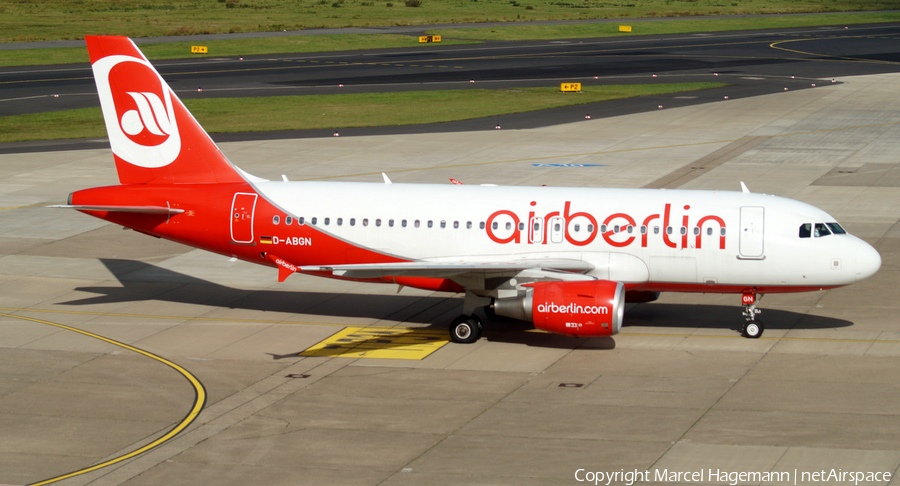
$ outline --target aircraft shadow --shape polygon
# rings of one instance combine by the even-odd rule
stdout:
[[[436,312],[443,313],[442,309],[455,307],[456,301],[455,296],[437,297],[355,294],[328,292],[257,290],[240,289],[219,284],[139,261],[110,259],[100,260],[119,282],[121,287],[104,286],[80,287],[73,289],[100,295],[59,303],[74,306],[134,302],[158,301],[162,303],[189,304],[243,310],[356,318],[394,319],[423,324],[431,324]],[[444,329],[443,324],[434,328]]]
[[[245,310],[356,318],[386,319],[428,325],[418,330],[445,331],[449,322],[445,315],[454,314],[463,301],[457,294],[443,297],[356,294],[300,291],[246,290],[218,284],[146,263],[132,260],[100,259],[120,283],[122,287],[79,287],[74,290],[100,295],[60,303],[73,306],[129,302],[155,301]],[[738,333],[744,321],[740,306],[647,303],[626,306],[624,327],[639,326],[662,328],[686,328],[731,329]],[[614,338],[583,339],[533,331],[533,326],[527,322],[500,317],[494,320],[483,318],[485,325],[483,336],[490,341],[514,343],[551,348],[573,348],[611,349],[615,347]],[[824,329],[852,326],[852,321],[761,307],[764,311],[758,319],[769,329]],[[376,336],[368,345],[392,346]]]

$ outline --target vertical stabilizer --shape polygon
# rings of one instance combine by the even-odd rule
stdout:
[[[121,184],[152,184],[242,182],[243,179],[146,58],[129,38],[117,36],[87,36],[86,40],[106,126]]]

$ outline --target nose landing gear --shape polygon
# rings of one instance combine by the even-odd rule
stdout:
[[[762,312],[757,306],[759,301],[763,297],[762,293],[758,295],[754,292],[742,294],[742,304],[745,308],[742,314],[746,321],[742,328],[742,336],[754,339],[758,338],[764,333],[764,326],[761,322],[756,320],[756,316]]]

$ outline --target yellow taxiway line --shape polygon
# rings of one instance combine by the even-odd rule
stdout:
[[[197,417],[204,407],[207,397],[205,389],[201,382],[192,374],[181,366],[155,354],[106,337],[69,326],[44,320],[4,313],[0,313],[0,316],[34,322],[52,326],[80,334],[135,352],[164,364],[177,371],[189,381],[193,387],[195,392],[194,403],[186,416],[164,435],[150,443],[136,450],[108,460],[101,463],[31,484],[31,486],[41,486],[91,472],[126,460],[153,449],[172,439],[190,425]]]

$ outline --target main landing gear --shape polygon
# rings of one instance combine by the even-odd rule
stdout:
[[[461,315],[456,318],[451,322],[450,329],[450,335],[453,342],[460,343],[472,343],[478,340],[482,331],[482,321],[474,314],[469,316]]]
[[[764,333],[764,326],[761,322],[756,320],[756,316],[762,312],[757,306],[763,295],[753,292],[742,294],[742,304],[745,308],[742,314],[746,321],[742,328],[742,336],[753,339],[758,338]]]
[[[490,298],[475,295],[471,292],[467,291],[465,297],[463,309],[463,314],[455,318],[451,323],[449,329],[451,340],[457,343],[472,343],[478,340],[482,331],[482,324],[481,320],[474,312],[476,308],[489,306],[492,303]]]

